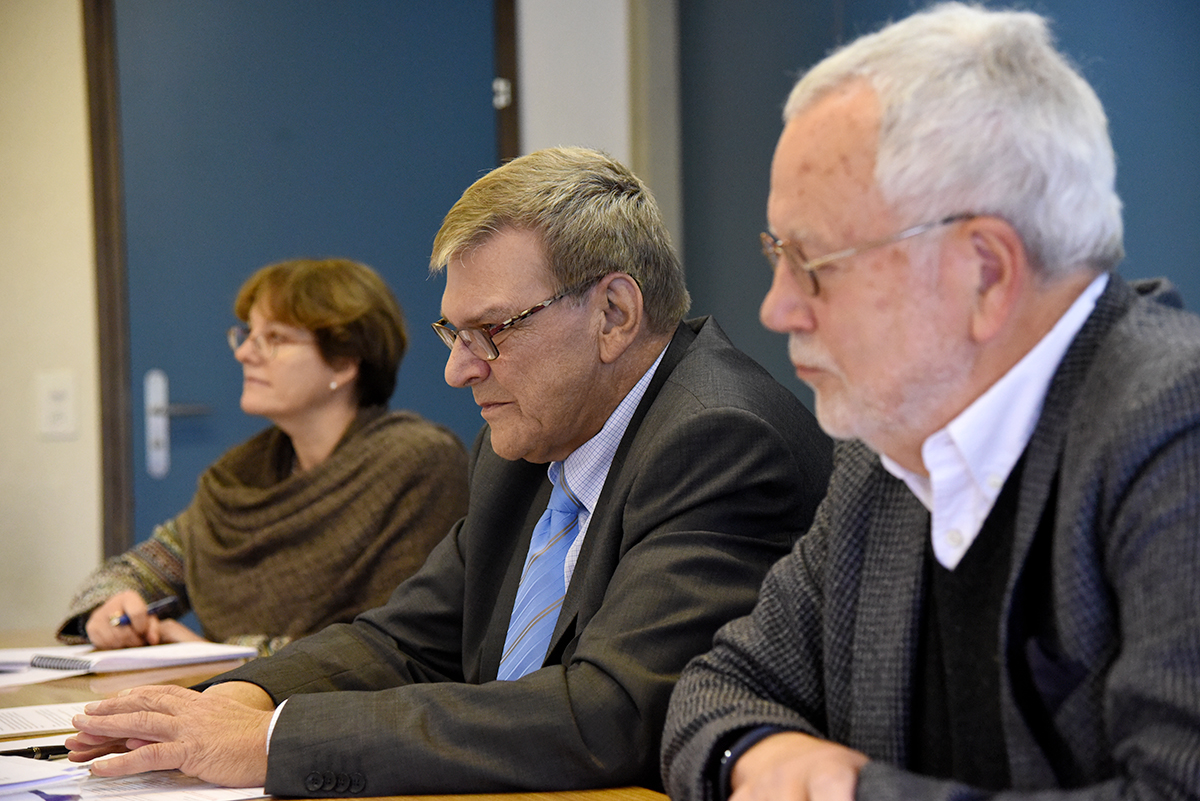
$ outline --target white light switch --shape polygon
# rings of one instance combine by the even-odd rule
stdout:
[[[37,417],[38,432],[43,438],[60,439],[68,439],[77,436],[76,387],[74,373],[69,369],[39,370],[36,375]]]

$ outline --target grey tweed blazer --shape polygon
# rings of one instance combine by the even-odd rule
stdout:
[[[1052,382],[1021,473],[1013,556],[999,631],[1001,712],[1012,786],[1040,799],[1091,798],[1183,798],[1200,794],[1200,319],[1145,296],[1162,286],[1132,287],[1115,275],[1063,359]],[[812,733],[856,748],[872,758],[858,779],[857,799],[982,798],[983,792],[905,771],[928,512],[861,443],[843,443],[836,450],[834,476],[810,533],[769,574],[754,612],[720,630],[713,651],[690,664],[673,695],[663,742],[663,780],[675,801],[712,798],[715,750],[751,727],[767,724]]]

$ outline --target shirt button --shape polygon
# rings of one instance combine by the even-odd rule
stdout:
[[[946,538],[949,544],[957,548],[963,544],[963,534],[957,529],[951,529],[946,533]]]
[[[987,483],[991,489],[998,490],[1003,486],[1003,481],[1000,476],[993,474],[988,476]]]

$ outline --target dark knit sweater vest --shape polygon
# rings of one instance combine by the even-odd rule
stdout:
[[[1010,785],[1000,708],[1001,657],[999,653],[1001,608],[1010,567],[1022,458],[1013,470],[978,535],[954,571],[948,570],[935,560],[929,536],[926,541],[924,596],[920,622],[920,636],[914,680],[912,727],[910,733],[910,768],[919,774],[956,780],[981,789],[1000,790]]]

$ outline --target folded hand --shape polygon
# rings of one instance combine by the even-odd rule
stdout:
[[[863,754],[841,745],[796,732],[789,732],[768,736],[747,750],[735,764],[731,776],[732,792],[728,801],[761,801],[765,799],[799,801],[854,801],[858,772],[868,760]]]
[[[93,763],[91,769],[96,776],[120,776],[156,770],[175,769],[209,782],[232,787],[259,786],[265,783],[267,734],[272,713],[269,698],[258,688],[245,692],[245,683],[239,683],[242,695],[228,685],[217,685],[205,694],[175,686],[148,686],[136,688],[113,698],[89,704],[73,721],[80,733],[66,740],[72,762],[113,754]]]

